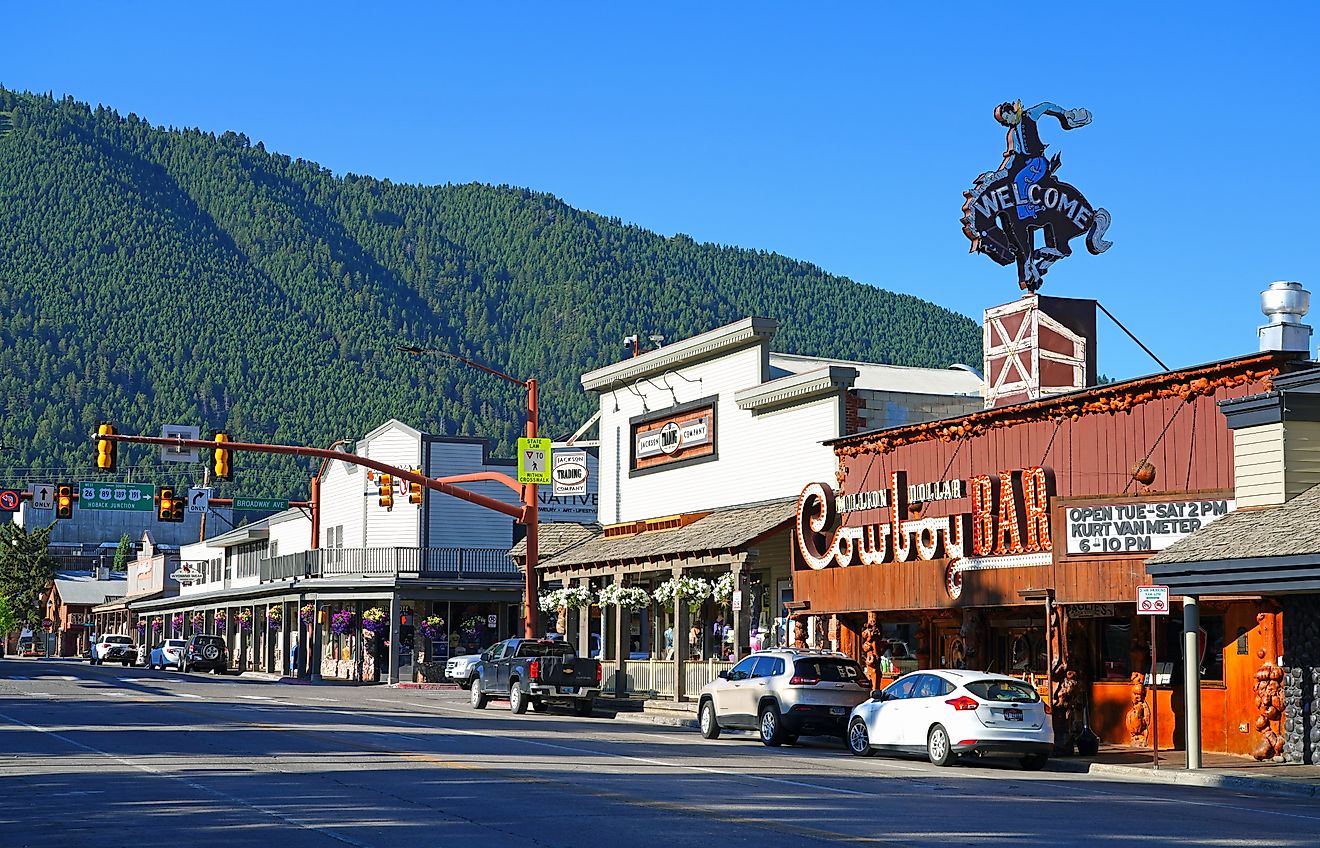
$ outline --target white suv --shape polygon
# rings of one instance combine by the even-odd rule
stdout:
[[[127,667],[137,661],[137,649],[131,637],[124,635],[103,635],[91,645],[90,660],[92,665],[98,665],[107,662],[120,662]]]
[[[754,653],[702,689],[698,704],[700,730],[706,739],[717,739],[723,727],[757,729],[763,744],[770,746],[794,743],[800,734],[844,735],[849,715],[854,707],[868,699],[871,691],[870,682],[857,662],[839,652],[778,649]]]

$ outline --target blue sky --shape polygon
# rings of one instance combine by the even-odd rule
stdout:
[[[272,149],[334,169],[427,184],[474,181],[531,187],[662,233],[779,252],[870,284],[918,295],[970,316],[1018,296],[1014,271],[969,253],[959,223],[962,190],[1001,160],[1005,133],[991,117],[994,104],[1018,98],[1091,109],[1095,123],[1074,133],[1043,125],[1043,139],[1064,156],[1060,175],[1113,214],[1112,250],[1096,258],[1081,248],[1049,272],[1043,294],[1098,298],[1171,366],[1204,362],[1255,350],[1259,290],[1275,279],[1299,279],[1320,297],[1316,252],[1320,64],[1314,60],[1320,16],[1310,4],[1023,4],[1017,13],[1011,4],[549,4],[340,4],[326,2],[221,8],[212,4],[24,4],[8,9],[0,85],[69,95],[166,125],[241,131]],[[1100,370],[1120,378],[1157,370],[1118,330],[1105,326],[1100,337]]]

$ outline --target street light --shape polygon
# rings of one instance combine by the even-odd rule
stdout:
[[[524,594],[525,637],[536,638],[539,632],[538,581],[537,575],[539,522],[537,488],[536,484],[523,484],[523,517],[521,521],[526,529],[526,550]],[[538,383],[536,379],[521,380],[491,367],[445,350],[413,345],[398,345],[397,350],[412,355],[435,354],[474,368],[526,389],[527,393],[527,419],[525,435],[529,438],[536,438],[538,434],[539,414],[538,401]]]

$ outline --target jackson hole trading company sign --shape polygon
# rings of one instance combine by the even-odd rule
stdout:
[[[970,190],[964,193],[962,229],[971,242],[971,251],[983,253],[1003,266],[1016,262],[1020,287],[1029,292],[1037,292],[1044,282],[1044,275],[1053,263],[1072,254],[1069,241],[1085,232],[1088,251],[1098,256],[1112,245],[1103,238],[1112,219],[1106,209],[1094,207],[1077,188],[1056,178],[1062,159],[1058,152],[1048,159],[1036,125],[1042,117],[1054,117],[1066,131],[1088,125],[1093,120],[1089,111],[1081,108],[1065,110],[1049,101],[1024,109],[1021,102],[1000,104],[994,111],[996,121],[1008,128],[1006,153],[998,170],[981,173]],[[1040,233],[1044,243],[1036,245],[1036,233]]]
[[[908,486],[905,471],[893,472],[889,489],[837,497],[828,483],[810,483],[799,496],[796,514],[796,543],[804,564],[813,569],[918,561],[948,560],[945,586],[954,600],[961,596],[961,574],[968,570],[1047,564],[1051,556],[1050,503],[1055,491],[1053,473],[1043,466],[974,477],[968,481],[952,480]],[[913,505],[971,496],[971,511],[930,518],[907,518]],[[846,526],[843,519],[848,512],[885,508],[888,522]]]

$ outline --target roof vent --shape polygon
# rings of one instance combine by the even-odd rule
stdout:
[[[1297,281],[1276,281],[1261,293],[1261,310],[1269,319],[1269,323],[1258,329],[1261,351],[1309,351],[1312,328],[1301,321],[1309,311],[1310,293]]]

